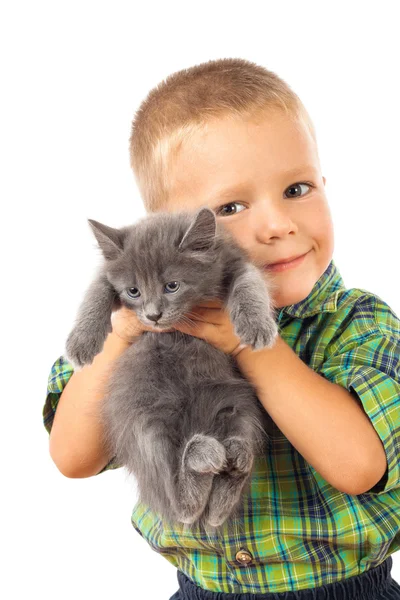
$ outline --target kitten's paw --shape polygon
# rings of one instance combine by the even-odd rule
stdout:
[[[240,338],[242,343],[247,344],[257,350],[264,348],[270,348],[274,345],[278,332],[278,326],[273,317],[269,317],[266,321],[265,319],[252,314],[249,319],[245,314],[241,313],[234,322],[235,326],[235,332]]]
[[[226,455],[224,446],[214,437],[201,434],[195,434],[188,442],[183,453],[182,462],[190,469],[198,473],[218,473],[226,468]]]
[[[251,445],[248,441],[238,437],[230,437],[223,441],[226,452],[227,466],[225,470],[233,474],[236,472],[241,474],[248,473],[252,470],[254,460],[254,456]]]
[[[73,330],[68,337],[65,346],[65,356],[73,365],[77,365],[78,367],[82,367],[87,364],[91,364],[95,356],[102,350],[104,343],[104,337],[102,340],[100,336],[91,336],[81,334]]]

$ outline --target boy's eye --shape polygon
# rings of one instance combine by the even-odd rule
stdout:
[[[288,187],[286,191],[290,192],[289,193],[289,197],[298,197],[302,195],[301,193],[299,196],[298,192],[301,191],[301,186],[304,186],[310,188],[315,187],[308,183],[302,182],[300,183],[296,183]]]
[[[224,214],[228,216],[229,216],[233,214],[237,214],[237,211],[229,211],[226,213],[222,213],[222,210],[228,207],[232,207],[231,206],[240,204],[242,203],[236,202],[231,202],[229,203],[224,205],[217,209],[216,213],[217,215]]]
[[[301,182],[300,183],[296,183],[288,187],[285,191],[289,193],[288,197],[291,198],[302,197],[307,191],[307,190],[303,193],[301,193],[302,188],[305,187],[310,189],[315,187],[312,183]],[[237,213],[239,211],[233,210],[229,210],[229,208],[235,205],[239,205],[244,206],[239,202],[231,202],[220,207],[216,211],[217,216],[221,215],[229,216]],[[223,212],[223,211],[228,208],[227,212]]]

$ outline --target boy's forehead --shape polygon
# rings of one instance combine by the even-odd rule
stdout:
[[[216,163],[222,151],[226,155],[242,153],[252,149],[262,150],[287,151],[293,149],[292,154],[296,155],[298,151],[294,146],[301,146],[304,151],[315,146],[315,141],[305,121],[300,117],[278,113],[274,112],[257,118],[246,117],[216,118],[209,122],[201,129],[195,131],[182,142],[178,157],[188,161],[208,160]]]
[[[304,121],[281,114],[279,115],[267,115],[254,121],[247,119],[216,119],[202,131],[197,133],[187,142],[183,144],[170,170],[170,181],[171,199],[201,191],[206,197],[205,202],[211,201],[214,197],[238,193],[256,184],[260,179],[274,183],[286,181],[292,177],[315,177],[320,170],[317,145]]]

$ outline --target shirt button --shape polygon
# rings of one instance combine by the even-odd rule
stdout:
[[[247,565],[251,563],[253,558],[251,554],[246,550],[240,549],[236,554],[236,560],[240,563],[238,564]]]

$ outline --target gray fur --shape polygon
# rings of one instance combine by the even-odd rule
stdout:
[[[140,500],[168,520],[217,527],[234,514],[249,486],[255,456],[263,454],[270,439],[267,432],[272,423],[251,385],[240,373],[234,359],[203,340],[177,331],[161,333],[145,331],[117,360],[109,380],[101,411],[107,446],[116,458],[136,478]],[[87,290],[74,326],[67,340],[65,355],[75,368],[91,363],[95,355],[100,352],[111,326],[111,312],[122,304],[132,309],[144,324],[167,329],[185,320],[193,307],[204,301],[219,298],[227,309],[237,335],[255,349],[272,347],[278,332],[269,286],[265,277],[224,228],[220,227],[211,209],[203,208],[196,212],[160,213],[148,216],[130,227],[114,229],[92,220],[88,220],[106,261]],[[179,281],[179,290],[167,293],[165,284]],[[136,300],[127,294],[134,287],[142,294]]]

